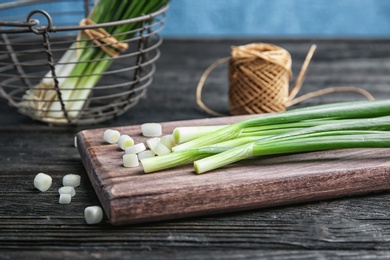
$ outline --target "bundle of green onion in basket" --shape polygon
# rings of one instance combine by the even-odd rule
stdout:
[[[126,40],[134,37],[138,28],[143,24],[133,22],[92,30],[83,30],[79,32],[77,39],[68,49],[56,64],[55,67],[56,78],[61,97],[58,96],[58,92],[55,87],[55,80],[50,70],[39,83],[31,89],[27,91],[23,98],[23,104],[27,107],[34,109],[38,117],[49,119],[54,122],[63,122],[70,118],[74,118],[78,117],[92,89],[97,83],[101,76],[101,74],[107,70],[113,61],[112,57],[118,56],[120,52],[125,51],[128,47]],[[169,0],[101,0],[95,2],[95,5],[88,17],[82,20],[79,25],[101,24],[111,22],[121,21],[137,17],[157,11],[169,2]]]

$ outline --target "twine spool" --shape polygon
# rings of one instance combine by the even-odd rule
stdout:
[[[212,115],[219,116],[226,116],[207,107],[203,102],[201,96],[202,90],[207,77],[218,65],[229,62],[229,111],[231,115],[256,114],[279,112],[283,112],[289,107],[307,99],[326,94],[337,92],[354,92],[363,95],[369,100],[374,100],[373,96],[367,91],[363,89],[351,86],[332,87],[310,92],[295,98],[299,91],[305,78],[306,72],[316,48],[313,44],[308,52],[294,85],[289,89],[289,83],[292,77],[292,71],[291,69],[292,61],[290,53],[286,50],[276,45],[263,43],[253,43],[246,45],[232,47],[231,57],[222,58],[213,63],[210,67],[205,70],[198,84],[196,92],[196,99],[197,103],[203,110]]]
[[[232,115],[268,113],[285,111],[288,98],[289,89],[289,85],[292,75],[291,67],[292,62],[290,53],[284,49],[275,45],[260,43],[258,44],[254,43],[246,45],[232,48],[232,55],[229,64],[229,111]]]

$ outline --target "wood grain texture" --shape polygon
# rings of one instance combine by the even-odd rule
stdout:
[[[316,44],[318,48],[310,65],[301,93],[333,86],[347,85],[361,87],[369,91],[378,99],[389,98],[390,39],[247,39],[164,39],[153,83],[148,90],[148,96],[127,113],[114,120],[91,126],[62,128],[45,125],[24,117],[2,100],[0,108],[0,259],[214,259],[390,259],[390,195],[389,191],[273,207],[131,225],[113,226],[105,219],[100,225],[86,226],[83,214],[84,207],[101,204],[96,194],[77,150],[73,146],[73,137],[81,130],[136,125],[146,122],[162,122],[205,118],[210,116],[196,106],[195,97],[196,85],[204,70],[217,59],[228,56],[232,45],[240,45],[258,41],[273,43],[288,49],[292,55],[294,76],[296,75],[311,44]],[[223,113],[227,113],[227,67],[221,66],[210,75],[204,89],[204,100],[210,107]],[[77,194],[69,205],[59,205],[57,189],[61,184],[61,177],[68,173],[76,173],[82,176],[82,183],[76,190]],[[337,93],[307,100],[295,107],[341,101],[362,100],[359,95],[347,93]],[[40,171],[48,172],[53,178],[53,187],[46,193],[37,192],[32,185],[33,177]],[[342,160],[333,160],[333,162],[342,164]]]
[[[81,131],[78,135],[78,148],[87,171],[111,223],[115,225],[162,220],[258,208],[334,198],[380,191],[390,189],[390,149],[357,149],[326,151],[255,158],[241,162],[198,176],[193,170],[192,165],[183,166],[150,174],[143,173],[141,164],[134,168],[126,168],[122,166],[122,157],[124,153],[116,144],[112,145],[105,144],[102,140],[104,128]],[[213,119],[205,119],[162,123],[164,134],[170,134],[175,127],[226,124],[244,119],[242,116]],[[144,142],[148,138],[142,137],[140,125],[115,128],[122,133],[128,134],[135,138],[135,143]]]

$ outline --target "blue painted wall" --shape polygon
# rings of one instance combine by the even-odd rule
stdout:
[[[171,0],[165,28],[162,34],[166,36],[180,37],[222,36],[236,37],[243,36],[330,36],[385,37],[390,36],[390,0]]]
[[[206,36],[215,37],[226,36],[230,37],[251,36],[327,36],[390,37],[390,0],[171,0],[166,23],[162,35],[174,37],[202,37]],[[24,19],[29,8],[15,8],[5,11],[0,10],[0,19],[10,15],[14,16],[23,14],[20,19]],[[63,10],[82,10],[82,1],[71,4],[59,1],[54,7]],[[40,8],[50,11],[54,5],[40,4]],[[15,0],[0,0],[0,4],[12,2]],[[82,11],[75,22],[80,20],[83,16]],[[61,26],[61,21],[54,21],[57,26]]]

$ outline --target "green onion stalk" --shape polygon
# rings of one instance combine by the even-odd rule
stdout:
[[[303,139],[298,138],[287,140],[282,140],[274,142],[264,142],[258,141],[239,146],[214,155],[195,161],[194,166],[196,173],[201,174],[230,164],[253,157],[269,155],[317,151],[337,149],[358,148],[390,148],[390,132],[380,131],[377,133],[365,133],[362,131],[355,134],[353,133],[335,135],[329,134],[331,135],[312,137],[307,137]]]
[[[105,32],[98,29],[98,34],[93,36],[88,36],[87,31],[80,31],[76,40],[68,49],[55,65],[55,69],[58,85],[65,108],[66,113],[69,118],[74,118],[78,117],[91,91],[100,79],[102,74],[107,70],[113,61],[113,57],[117,56],[120,52],[125,51],[128,47],[126,41],[134,36],[141,23],[128,23],[104,28]],[[82,21],[88,21],[88,24],[99,24],[130,19],[157,11],[167,4],[170,0],[102,0],[95,1],[95,5],[88,17]],[[24,95],[22,104],[37,111],[37,116],[59,122],[66,122],[67,120],[55,88],[55,81],[50,70],[42,79],[39,84],[35,86]],[[99,44],[91,40],[91,38],[103,38],[103,42]],[[104,39],[109,40],[104,43]]]
[[[266,125],[242,128],[238,136],[239,137],[251,136],[255,135],[260,136],[260,135],[264,136],[273,135],[290,131],[296,129],[300,129],[306,127],[321,125],[327,123],[338,122],[337,120],[325,119],[320,120],[305,120],[305,121],[281,124]],[[173,136],[176,144],[181,144],[203,136],[211,134],[227,126],[228,125],[213,125],[209,126],[196,126],[180,127],[176,127],[173,132]]]
[[[226,126],[213,132],[174,147],[173,152],[169,154],[141,160],[145,173],[152,172],[194,162],[194,168],[197,173],[203,173],[245,159],[257,156],[298,152],[302,152],[333,149],[360,148],[371,148],[390,147],[390,116],[386,116],[390,113],[390,100],[378,101],[349,102],[296,109],[281,113],[257,117]],[[268,132],[268,136],[258,131],[247,131],[253,129],[267,128],[278,129],[277,124],[283,125],[285,132]],[[317,123],[305,126],[307,120]],[[246,130],[248,134],[240,137],[240,133]],[[185,145],[189,147],[185,149],[181,149]],[[288,128],[289,123],[294,127]],[[221,136],[222,130],[225,135]],[[174,149],[180,146],[180,149]],[[322,124],[318,123],[323,120]]]
[[[269,114],[262,116],[252,118],[235,123],[222,128],[214,132],[214,134],[205,135],[185,143],[173,147],[173,151],[185,150],[198,147],[206,146],[231,139],[237,138],[245,128],[256,127],[267,125],[272,125],[292,123],[308,120],[316,120],[329,119],[333,120],[348,119],[369,118],[390,115],[390,100],[380,100],[376,101],[367,101],[345,102],[307,107],[287,111],[282,113],[274,114]]]

